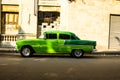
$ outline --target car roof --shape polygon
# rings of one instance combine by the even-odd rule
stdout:
[[[65,34],[74,35],[74,33],[67,31],[54,30],[50,31],[43,32],[47,34],[48,33],[49,34],[50,33],[54,33]]]

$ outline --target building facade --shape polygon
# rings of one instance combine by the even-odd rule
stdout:
[[[0,22],[1,20],[0,27],[0,47],[14,47],[15,45],[15,41],[18,39],[33,38],[37,38],[40,36],[42,36],[44,31],[49,30],[62,30],[69,31],[73,32],[82,39],[86,39],[93,40],[97,41],[97,48],[99,51],[104,50],[111,50],[109,49],[116,50],[120,50],[120,8],[119,10],[120,4],[120,0],[0,0],[1,7],[0,10]]]

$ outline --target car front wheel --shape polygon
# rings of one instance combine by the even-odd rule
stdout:
[[[72,56],[78,58],[82,57],[84,53],[82,50],[76,49],[78,50],[74,50],[72,53]]]
[[[26,57],[30,57],[32,54],[32,49],[29,47],[23,47],[20,52],[21,54],[21,56]]]

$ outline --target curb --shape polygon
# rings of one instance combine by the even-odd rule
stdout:
[[[0,53],[18,53],[18,51],[14,48],[0,48]]]
[[[100,52],[94,52],[93,55],[95,54],[96,55],[117,55],[115,56],[120,55],[120,51],[102,51]]]

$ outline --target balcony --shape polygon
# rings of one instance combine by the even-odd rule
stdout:
[[[15,43],[17,39],[17,35],[13,35],[1,34],[0,37],[0,48],[13,48],[17,45]]]
[[[11,35],[1,34],[1,38],[0,36],[1,39],[0,40],[3,41],[7,42],[7,41],[11,42],[15,42],[17,39],[17,35]]]

